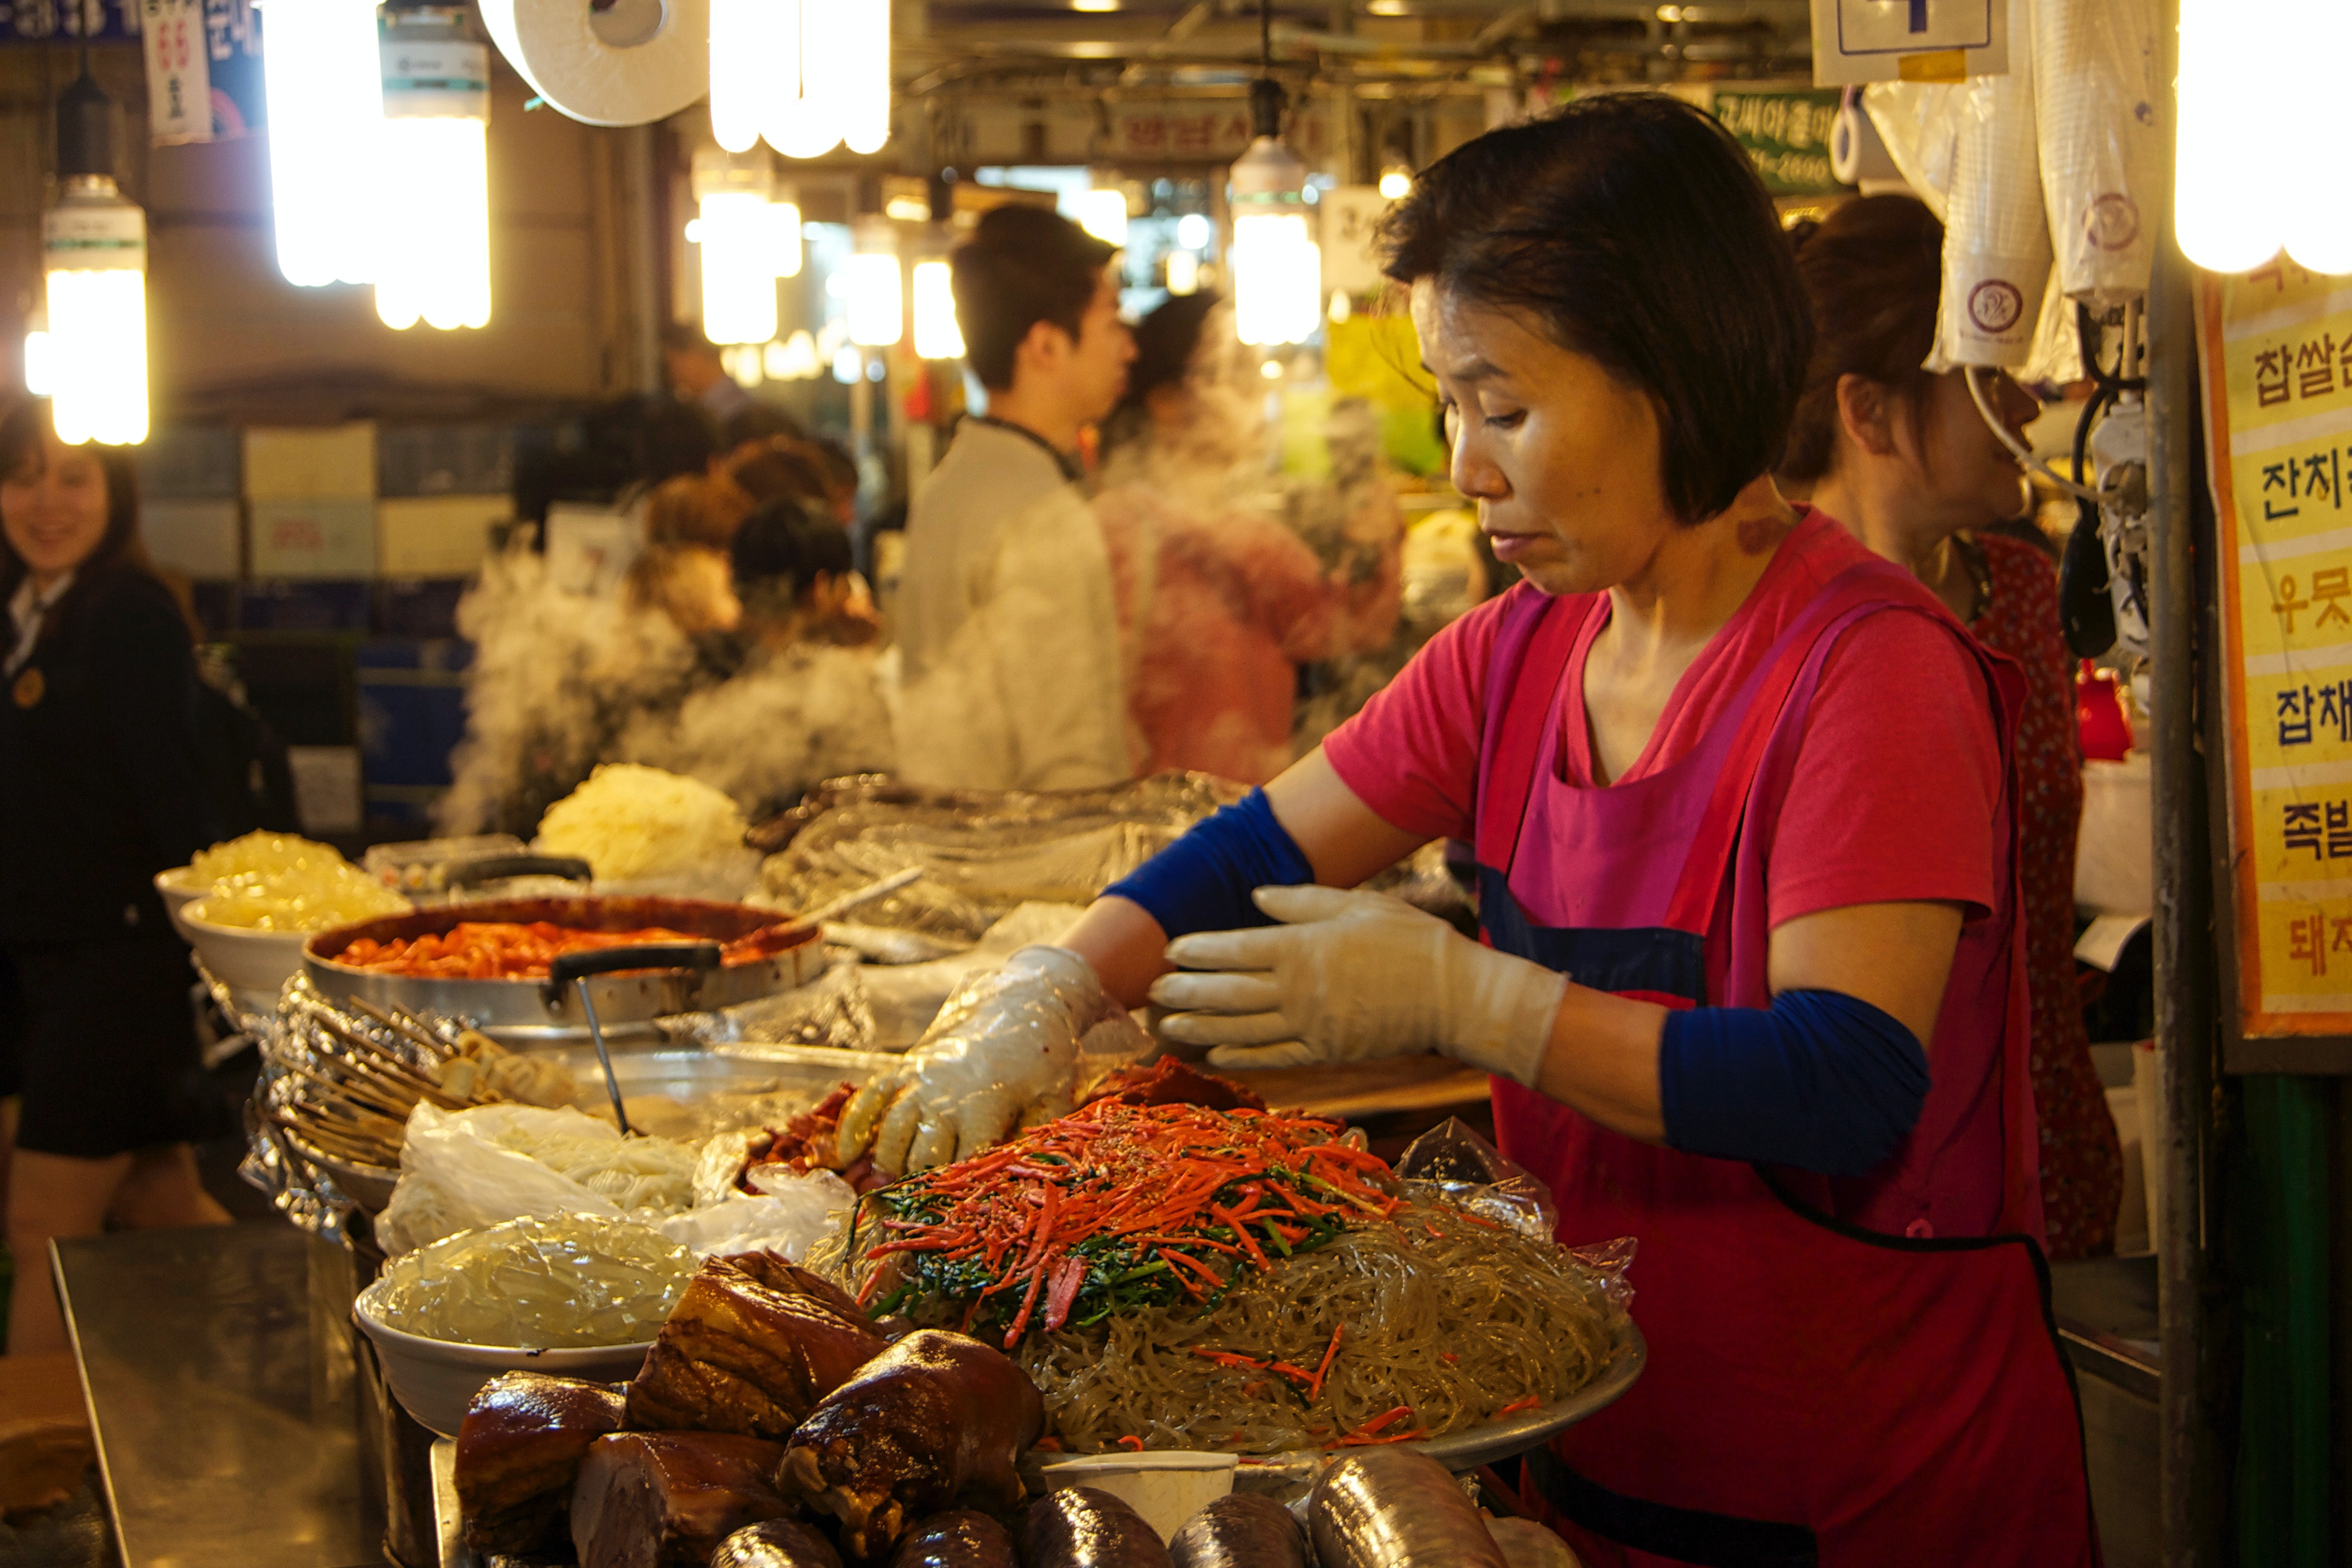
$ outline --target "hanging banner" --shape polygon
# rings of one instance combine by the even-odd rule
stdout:
[[[138,0],[147,76],[152,139],[156,145],[199,143],[236,138],[257,131],[263,123],[263,84],[260,63],[259,19],[249,0]]]
[[[2236,963],[2226,975],[2235,992],[2231,1070],[2319,1070],[2332,1058],[2352,1066],[2352,515],[2343,487],[2352,477],[2352,291],[2339,279],[2312,274],[2283,258],[2243,276],[2206,277],[2200,298],[2202,363],[2217,525]]]
[[[1969,77],[2004,75],[2009,69],[2009,0],[1811,0],[1814,84],[1822,87],[1894,80],[1957,82]]]
[[[1769,193],[1775,196],[1831,195],[1851,191],[1835,178],[1831,166],[1831,142],[1843,94],[1836,89],[1755,90],[1718,88],[1712,95],[1712,111],[1747,153]]]

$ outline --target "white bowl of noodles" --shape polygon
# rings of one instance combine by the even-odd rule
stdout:
[[[474,1397],[491,1378],[508,1371],[528,1371],[607,1384],[634,1378],[652,1348],[652,1342],[608,1347],[531,1348],[465,1345],[404,1332],[383,1322],[363,1291],[354,1306],[354,1317],[373,1344],[385,1382],[403,1407],[422,1426],[442,1436],[455,1438]]]

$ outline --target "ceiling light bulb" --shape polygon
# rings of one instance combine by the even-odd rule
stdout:
[[[376,218],[387,210],[373,180],[359,172],[373,168],[383,112],[380,44],[375,0],[274,0],[267,12],[268,43],[262,57],[277,258],[283,277],[300,287],[373,281]]]
[[[929,260],[918,263],[912,270],[910,282],[914,321],[914,346],[918,356],[929,360],[952,360],[961,358],[967,351],[956,315],[950,264],[943,260]]]
[[[376,302],[380,320],[398,330],[422,320],[436,329],[480,328],[489,321],[491,302],[486,125],[489,112],[488,48],[459,35],[455,23],[428,12],[396,14],[381,45],[381,104],[375,188],[368,194],[384,216],[377,243]]]

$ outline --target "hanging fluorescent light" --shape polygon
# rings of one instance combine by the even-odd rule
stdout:
[[[868,228],[859,236],[860,250],[850,258],[844,273],[848,336],[853,344],[869,347],[890,346],[899,342],[904,331],[901,266],[888,232]]]
[[[492,313],[486,130],[489,111],[488,49],[465,35],[461,12],[454,8],[421,7],[388,12],[381,55],[383,118],[375,198],[385,216],[378,244],[376,305],[381,321],[398,331],[422,321],[436,329],[481,328]]]
[[[1282,87],[1270,77],[1270,0],[1260,0],[1262,32],[1262,76],[1251,84],[1250,98],[1255,140],[1229,172],[1228,198],[1234,216],[1234,241],[1230,259],[1236,324],[1242,342],[1261,346],[1306,342],[1319,328],[1323,307],[1319,248],[1311,236],[1306,203],[1307,169],[1279,139],[1286,101]]]
[[[143,212],[121,195],[111,171],[110,102],[86,68],[60,95],[58,110],[59,203],[44,216],[43,245],[53,423],[61,442],[127,445],[144,441],[150,428],[144,284],[146,245]]]
[[[1392,201],[1401,199],[1410,192],[1412,183],[1412,174],[1409,167],[1401,163],[1392,163],[1382,169],[1378,181],[1378,191],[1383,198]]]
[[[1166,255],[1166,286],[1171,295],[1188,296],[1198,290],[1201,262],[1198,255],[1192,250],[1175,249]]]
[[[919,262],[911,271],[914,346],[918,356],[929,360],[950,360],[961,358],[967,351],[955,311],[950,264],[941,259]]]
[[[771,62],[782,43],[778,35],[786,25],[797,29],[801,0],[710,0],[709,27],[709,98],[712,133],[719,147],[730,153],[747,153],[760,139],[763,107],[771,79]]]
[[[2214,271],[2242,271],[2258,266],[2284,247],[2299,264],[2323,273],[2352,272],[2352,219],[2310,199],[2313,157],[2325,158],[2340,139],[2328,117],[2335,63],[2352,44],[2352,10],[2336,0],[2283,0],[2252,9],[2232,0],[2180,0],[2174,223],[2180,248],[2195,264]]]
[[[373,169],[382,112],[381,62],[375,0],[271,0],[263,64],[277,256],[281,273],[290,283],[306,287],[373,281],[377,214],[392,211],[364,171]]]
[[[1129,216],[1127,199],[1123,191],[1115,186],[1093,188],[1079,194],[1076,199],[1080,226],[1087,233],[1110,245],[1123,247],[1127,244]]]
[[[786,381],[816,379],[824,369],[815,341],[806,329],[798,329],[780,345],[772,343],[766,352],[767,369],[772,379]]]
[[[868,155],[879,151],[888,141],[891,113],[890,51],[891,0],[834,0],[846,13],[842,63],[841,134],[849,152]],[[804,4],[825,3],[822,0],[803,0]]]
[[[767,211],[768,236],[766,243],[777,279],[797,278],[803,268],[802,212],[795,202],[771,200]]]
[[[705,148],[694,157],[692,177],[699,215],[687,225],[687,239],[699,247],[704,334],[714,343],[764,344],[778,331],[776,279],[798,275],[803,266],[800,211],[795,203],[772,201],[769,155],[764,150],[741,155]]]
[[[48,396],[53,390],[53,356],[45,304],[36,304],[28,314],[20,366],[23,389],[30,396]]]
[[[1193,213],[1184,215],[1178,219],[1175,232],[1177,246],[1198,252],[1206,249],[1211,238],[1210,222],[1204,215]]]

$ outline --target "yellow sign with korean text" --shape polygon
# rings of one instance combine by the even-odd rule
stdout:
[[[2218,522],[2237,947],[2238,1034],[2248,1037],[2352,1035],[2352,287],[2280,260],[2243,276],[2206,278],[2200,300],[2206,406]]]

